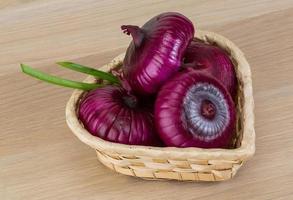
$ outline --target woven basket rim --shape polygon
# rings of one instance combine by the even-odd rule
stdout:
[[[180,159],[207,159],[230,160],[235,160],[237,159],[246,160],[254,154],[255,148],[254,112],[253,114],[254,105],[251,74],[250,67],[243,53],[236,45],[226,38],[218,34],[211,32],[198,30],[196,37],[205,40],[213,41],[230,53],[233,58],[238,61],[238,72],[241,76],[243,83],[244,102],[243,109],[244,120],[243,125],[243,136],[241,146],[235,149],[221,149],[217,148],[213,149],[208,149],[193,147],[184,148],[168,147],[154,147],[150,146],[128,145],[110,142],[90,134],[83,126],[78,119],[76,112],[76,106],[83,92],[79,90],[74,90],[74,91],[66,105],[66,121],[69,127],[72,131],[81,141],[95,149],[115,154],[117,153],[121,155],[146,156],[157,158]],[[122,53],[107,64],[100,68],[100,70],[108,71],[123,60],[125,53]],[[95,77],[89,76],[83,81],[90,83],[95,81]]]

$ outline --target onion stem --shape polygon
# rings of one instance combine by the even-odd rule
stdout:
[[[109,81],[110,83],[119,84],[120,86],[120,82],[119,79],[110,73],[109,73],[99,70],[78,64],[70,62],[57,62],[57,64],[63,67],[76,71],[87,74],[91,75],[97,78]]]
[[[21,68],[23,72],[24,73],[31,76],[46,82],[62,86],[72,88],[84,90],[91,90],[100,87],[104,86],[103,85],[99,84],[94,84],[79,82],[65,79],[50,75],[42,72],[38,70],[32,68],[27,65],[21,64]]]

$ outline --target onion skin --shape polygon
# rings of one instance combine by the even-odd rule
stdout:
[[[207,44],[202,41],[198,39],[194,38],[188,46],[184,56],[184,62],[183,66],[187,67],[191,67],[208,73],[218,79],[228,90],[233,98],[235,98],[237,91],[237,80],[234,67],[227,53],[222,49],[216,46],[209,44]]]
[[[135,96],[128,94],[126,90],[118,86],[107,86],[93,90],[86,94],[79,104],[79,119],[81,120],[85,127],[92,135],[97,136],[108,141],[133,145],[144,145],[157,146],[160,142],[160,141],[155,132],[152,112],[153,108],[147,104],[142,105]]]
[[[157,130],[162,140],[167,146],[180,147],[220,148],[229,148],[230,143],[235,131],[236,113],[234,103],[229,93],[221,83],[214,78],[196,70],[190,69],[179,72],[163,86],[160,90],[155,103],[155,121]],[[210,111],[215,108],[217,108],[217,113],[215,119],[210,119],[215,113]],[[207,106],[211,100],[216,106]],[[201,109],[203,105],[207,112],[203,114]],[[204,115],[211,115],[205,119]],[[212,88],[213,90],[207,90],[207,88]],[[199,101],[200,98],[204,101]],[[209,100],[207,104],[206,100]]]
[[[121,26],[121,29],[126,33],[132,35],[133,39],[126,52],[123,64],[123,72],[134,92],[143,95],[155,94],[168,78],[169,79],[176,71],[178,71],[181,64],[184,53],[187,47],[194,35],[194,28],[192,22],[187,18],[181,14],[174,12],[167,12],[154,17],[147,22],[140,28],[138,26],[126,25]]]

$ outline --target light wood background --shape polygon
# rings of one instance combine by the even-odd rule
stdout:
[[[126,199],[130,200],[145,199],[195,199],[199,200],[218,199],[293,199],[293,26],[293,0],[243,0],[167,1],[161,0],[155,1],[57,0],[0,0],[0,196],[0,200],[37,199],[87,200],[92,199]],[[52,86],[30,78],[20,73],[19,63],[25,63],[57,75],[78,80],[82,80],[86,76],[55,66],[54,61],[67,60],[98,67],[108,62],[112,58],[126,49],[130,39],[120,31],[120,24],[134,24],[141,25],[151,17],[163,11],[179,11],[189,17],[198,28],[217,32],[234,41],[245,53],[252,67],[256,122],[256,155],[241,169],[233,180],[221,183],[185,183],[172,181],[162,182],[147,181],[117,174],[107,169],[97,161],[94,150],[79,141],[66,126],[64,111],[66,102],[72,91],[69,89]]]

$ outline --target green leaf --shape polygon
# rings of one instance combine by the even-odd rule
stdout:
[[[119,84],[120,86],[120,82],[119,79],[110,73],[109,73],[99,70],[89,67],[74,63],[70,62],[57,62],[57,64],[63,67],[76,71],[87,74],[91,75],[99,79],[106,80],[110,82],[110,83]]]
[[[72,88],[84,90],[91,90],[100,87],[104,86],[99,84],[94,84],[78,82],[61,78],[44,73],[38,70],[32,68],[27,65],[23,64],[21,64],[21,68],[23,72],[24,73],[31,76],[46,82],[62,86]]]

